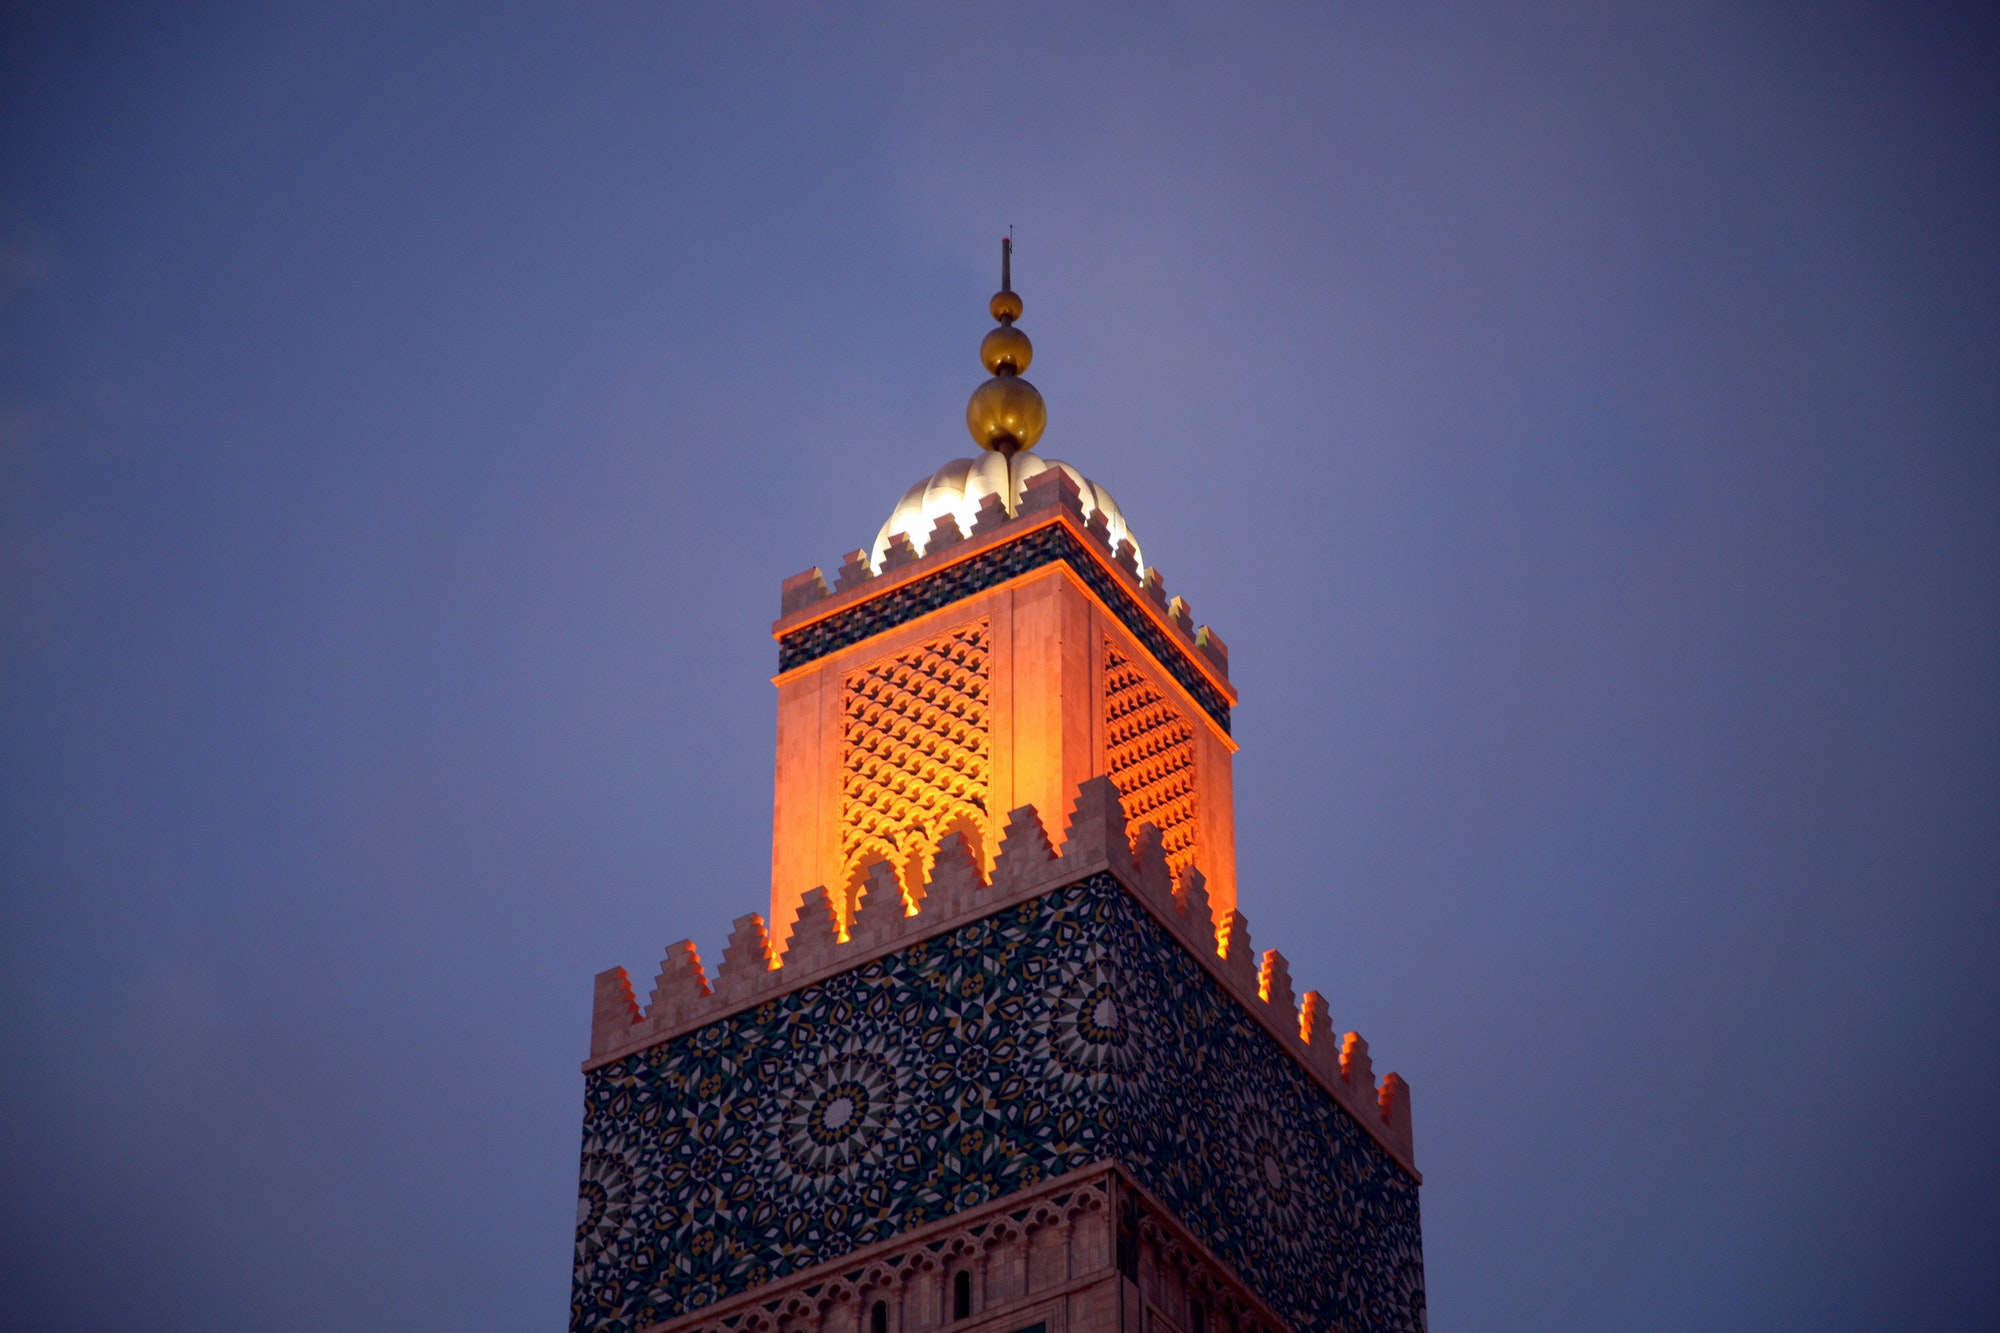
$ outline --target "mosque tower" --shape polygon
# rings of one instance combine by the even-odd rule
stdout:
[[[1425,1329],[1418,1194],[1407,1086],[1392,1072],[1377,1085],[1364,1040],[1336,1032],[1319,991],[1297,999],[1283,954],[1254,951],[1235,887],[1228,650],[1162,583],[1111,496],[1071,465],[1033,453],[1047,423],[1004,241],[1001,279],[966,420],[980,453],[948,464],[904,493],[870,547],[849,553],[832,588],[815,568],[782,585],[770,916],[741,916],[712,973],[688,940],[669,946],[643,1009],[624,967],[598,974],[589,1054],[571,1320],[573,1333],[1000,1333],[1292,1333]]]

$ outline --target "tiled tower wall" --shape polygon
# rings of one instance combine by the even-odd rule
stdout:
[[[1094,1161],[1121,1160],[1295,1329],[1420,1329],[1423,1325],[1416,1186],[1112,877],[1099,873],[598,1068],[587,1076],[584,1157],[586,1215],[579,1226],[572,1329],[634,1331]]]
[[[1143,909],[1121,892],[1093,899],[1099,920],[1096,942],[1134,1030],[1112,1091],[1118,1127],[1116,1156],[1204,1244],[1298,1330],[1422,1329],[1424,1302],[1417,1185]]]

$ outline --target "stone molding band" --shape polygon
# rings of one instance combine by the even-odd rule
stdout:
[[[792,1333],[811,1328],[866,1326],[858,1313],[878,1298],[895,1300],[900,1308],[911,1286],[964,1265],[989,1270],[1024,1247],[1036,1229],[1053,1225],[1064,1230],[1070,1270],[1062,1280],[1042,1287],[1029,1280],[1023,1290],[980,1303],[971,1319],[989,1324],[1011,1313],[1026,1314],[1116,1272],[1115,1214],[1121,1195],[1142,1202],[1141,1225],[1147,1238],[1191,1286],[1206,1292],[1216,1318],[1244,1333],[1293,1333],[1287,1321],[1253,1292],[1241,1275],[1172,1218],[1172,1211],[1126,1169],[1107,1159],[813,1266],[701,1309],[644,1327],[640,1333]],[[890,1327],[908,1329],[911,1321],[891,1318]],[[853,1312],[847,1320],[837,1318],[844,1306]],[[1022,1275],[1031,1275],[1032,1265],[1021,1262]]]
[[[1166,600],[1157,571],[1147,570],[1143,577],[1119,564],[1120,579],[1065,525],[1058,522],[1031,527],[1020,535],[793,629],[777,629],[780,675],[1048,564],[1065,563],[1227,734],[1230,728],[1231,700],[1192,659],[1190,651],[1205,653],[1217,673],[1227,678],[1227,650],[1207,626],[1194,628],[1183,599]],[[786,581],[786,618],[830,595],[818,568]],[[1162,602],[1168,619],[1189,642],[1185,644],[1164,632],[1126,585],[1128,580],[1138,584],[1139,594]],[[1066,513],[1061,494],[1047,508]],[[948,550],[948,546],[933,544],[932,551]],[[1043,474],[1068,480],[1066,473]],[[1023,519],[1001,520],[1008,526]],[[884,578],[896,567],[885,566]],[[939,524],[953,522],[947,514]]]

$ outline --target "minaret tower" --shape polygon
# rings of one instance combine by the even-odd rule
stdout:
[[[670,946],[643,1010],[623,967],[598,975],[589,1060],[572,1329],[636,1333],[1002,1333],[1263,1333],[1424,1328],[1421,1247],[1407,1087],[1394,1073],[1377,1085],[1360,1036],[1337,1037],[1322,995],[1295,996],[1284,956],[1253,951],[1236,895],[1227,649],[1164,589],[1111,496],[1071,465],[1033,453],[1047,425],[1006,243],[967,423],[980,454],[949,463],[905,492],[870,546],[849,553],[832,587],[817,568],[784,581],[781,598],[771,912],[740,917],[712,979],[689,941]]]
[[[970,395],[966,423],[982,454],[949,463],[907,491],[869,549],[850,553],[833,591],[815,569],[786,582],[781,621],[771,922],[788,922],[809,889],[825,885],[845,928],[869,865],[887,861],[913,896],[942,835],[961,833],[982,872],[991,874],[1009,810],[1060,810],[1086,778],[1111,776],[1133,819],[1157,824],[1173,871],[1199,868],[1212,904],[1225,916],[1236,904],[1229,711],[1235,702],[1224,645],[1208,628],[1193,629],[1185,601],[1166,598],[1158,571],[1141,572],[1137,544],[1110,494],[1069,465],[1033,454],[1047,421],[1042,395],[1025,379],[1033,344],[1016,323],[1024,303],[1011,289],[1009,243],[1003,242],[1003,285],[989,305],[997,324],[979,345],[989,378]]]

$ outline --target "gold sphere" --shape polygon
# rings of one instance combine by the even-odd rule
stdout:
[[[997,321],[1005,323],[1019,318],[1023,310],[1023,306],[1020,296],[1010,290],[1004,290],[992,296],[989,306],[991,316]]]
[[[1046,408],[1042,397],[1032,384],[1015,376],[1007,375],[989,379],[976,388],[967,405],[967,425],[972,436],[983,449],[1006,451],[1001,447],[1010,441],[1019,450],[1031,449],[1044,432],[1046,425]]]
[[[997,327],[986,334],[979,348],[981,362],[991,375],[1000,375],[1004,366],[1009,368],[1009,373],[1018,374],[1027,370],[1032,360],[1033,348],[1026,334],[1010,324]]]

